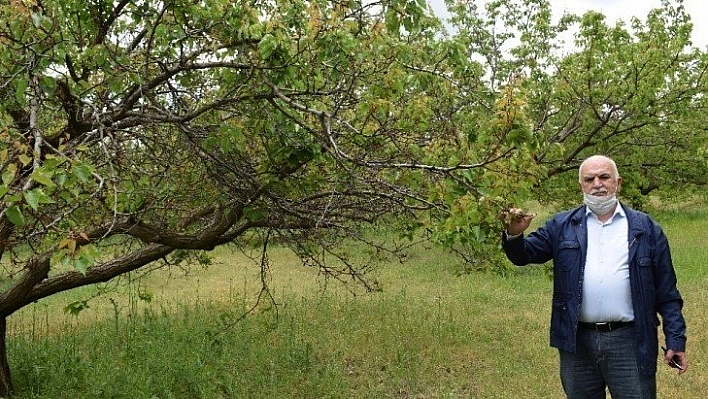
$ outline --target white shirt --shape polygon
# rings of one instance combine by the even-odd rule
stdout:
[[[628,223],[623,208],[618,204],[614,214],[607,222],[601,223],[597,218],[595,214],[588,210],[586,215],[587,233],[587,250],[584,274],[582,302],[580,312],[580,321],[587,322],[629,321],[634,320],[629,275],[628,252]]]

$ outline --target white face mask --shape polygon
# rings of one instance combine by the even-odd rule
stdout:
[[[616,205],[618,201],[615,194],[608,195],[604,196],[597,196],[585,193],[584,194],[584,203],[591,211],[597,215],[604,215],[610,212],[615,205]]]

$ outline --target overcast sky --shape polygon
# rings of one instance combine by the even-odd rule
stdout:
[[[604,14],[610,21],[623,20],[628,23],[633,15],[644,21],[650,9],[661,7],[661,0],[550,0],[555,18],[560,17],[564,11],[580,15],[589,10],[595,10]],[[707,0],[684,0],[684,5],[694,25],[693,32],[693,45],[705,50],[708,46],[708,4]],[[444,16],[445,9],[444,0],[427,0],[439,16]]]

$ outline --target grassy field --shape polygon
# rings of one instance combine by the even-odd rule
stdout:
[[[207,270],[193,272],[188,276],[159,274],[143,280],[124,281],[121,292],[112,292],[89,302],[90,307],[76,316],[62,313],[64,304],[91,296],[94,288],[73,292],[35,304],[10,318],[8,349],[18,398],[561,398],[562,392],[557,373],[557,351],[547,346],[551,282],[542,268],[527,268],[508,276],[478,273],[456,277],[457,260],[434,248],[411,248],[407,263],[389,262],[373,272],[383,289],[380,293],[351,295],[340,285],[320,279],[314,270],[303,268],[291,253],[277,249],[270,255],[272,276],[270,285],[278,306],[264,302],[252,316],[238,323],[233,322],[254,303],[260,282],[258,265],[238,254],[221,251],[216,253],[217,262]],[[704,233],[708,230],[708,211],[661,213],[659,218],[671,242],[689,329],[689,370],[683,377],[660,365],[658,376],[659,398],[703,398],[708,389],[708,347],[705,305],[708,280],[705,264],[708,254]]]

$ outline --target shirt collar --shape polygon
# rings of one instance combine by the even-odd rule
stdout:
[[[624,210],[619,200],[618,199],[617,205],[613,214],[608,220],[606,223],[610,223],[614,218],[614,217],[618,215],[622,217],[626,218],[626,215]],[[586,208],[586,214],[585,212],[586,217],[592,217],[596,219],[597,219],[597,217],[586,205],[585,210]]]

